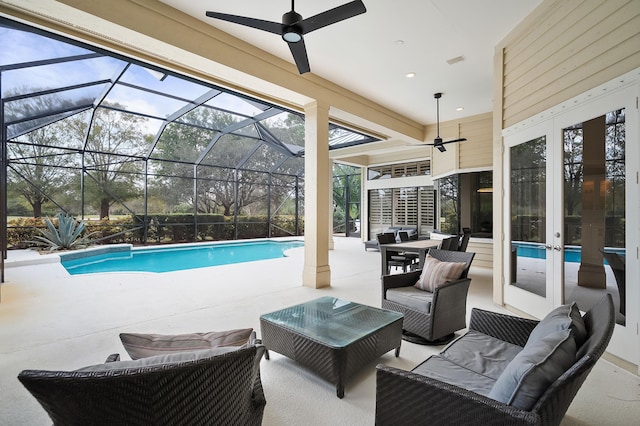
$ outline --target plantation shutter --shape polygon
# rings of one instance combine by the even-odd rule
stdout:
[[[420,209],[419,218],[421,234],[426,234],[435,228],[435,192],[433,187],[421,187],[419,190],[419,203]]]
[[[392,222],[392,197],[391,190],[387,189],[387,190],[380,189],[378,190],[369,190],[369,232],[371,239],[376,234],[391,226]]]
[[[417,225],[418,219],[417,188],[413,187],[408,188],[397,188],[393,190],[394,206],[394,225]]]

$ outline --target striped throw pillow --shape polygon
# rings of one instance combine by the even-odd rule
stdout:
[[[422,272],[419,279],[415,284],[417,288],[425,291],[432,292],[438,287],[449,281],[453,281],[459,279],[463,272],[467,264],[463,262],[447,262],[441,261],[428,255],[426,256]]]
[[[129,333],[120,333],[120,339],[125,349],[130,356],[132,360],[165,354],[208,349],[219,347],[238,347],[250,343],[253,331],[252,327],[244,329],[237,329],[225,331],[216,331],[205,333],[195,333],[175,335],[151,334]]]

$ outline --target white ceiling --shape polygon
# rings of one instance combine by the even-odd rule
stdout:
[[[366,13],[315,31],[305,36],[311,71],[320,76],[423,124],[433,124],[436,120],[436,102],[432,94],[443,92],[440,102],[440,121],[447,121],[492,111],[494,47],[542,1],[539,0],[363,0],[367,9]],[[283,14],[291,9],[291,0],[200,0],[196,1],[162,0],[166,4],[182,11],[274,55],[293,63],[288,46],[278,35],[206,17],[207,10],[279,22]],[[297,0],[294,10],[306,18],[343,4],[348,0]],[[463,56],[463,61],[450,65],[446,61]],[[414,79],[405,77],[408,72],[416,72]],[[459,107],[463,107],[464,111],[455,111]]]

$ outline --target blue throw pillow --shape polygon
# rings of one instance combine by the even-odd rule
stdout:
[[[587,332],[585,324],[580,312],[575,302],[560,306],[554,309],[541,320],[532,331],[526,344],[533,343],[548,334],[553,332],[567,329],[571,329],[577,347],[580,347],[585,341],[587,337]]]
[[[575,362],[576,346],[571,330],[567,329],[552,332],[538,339],[534,342],[528,341],[523,350],[516,355],[498,378],[488,396],[502,402],[527,411],[531,410],[540,397],[552,383],[566,371]]]

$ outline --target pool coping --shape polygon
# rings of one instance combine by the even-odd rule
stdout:
[[[111,253],[130,252],[134,246],[131,244],[114,244],[112,245],[107,245],[83,249],[64,253],[60,253],[59,256],[61,262],[66,261],[79,259],[103,254]]]

